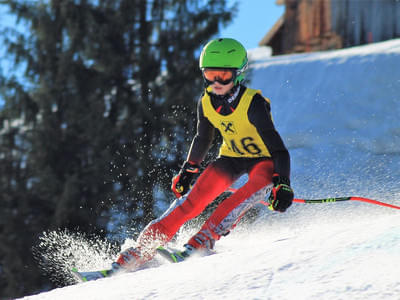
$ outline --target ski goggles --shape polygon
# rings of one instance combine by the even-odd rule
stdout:
[[[236,71],[233,69],[221,69],[205,68],[201,71],[203,72],[203,76],[206,81],[208,84],[212,84],[215,82],[217,82],[223,85],[226,85],[230,83],[235,79],[236,75]]]

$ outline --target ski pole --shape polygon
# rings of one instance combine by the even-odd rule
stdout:
[[[313,199],[293,199],[293,202],[300,203],[308,204],[321,203],[329,203],[333,202],[350,201],[359,201],[368,203],[387,207],[400,210],[400,206],[398,206],[386,203],[371,199],[359,197],[337,197],[335,198]],[[267,206],[271,204],[266,201],[261,201],[261,203]],[[228,191],[233,192],[234,192],[238,189],[230,188],[229,187]]]
[[[371,199],[359,197],[339,197],[335,198],[315,199],[294,199],[293,201],[300,203],[326,203],[330,202],[351,201],[359,201],[378,205],[392,208],[396,209],[400,209],[400,206],[398,206],[386,203]]]

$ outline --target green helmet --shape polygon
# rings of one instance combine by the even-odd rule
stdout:
[[[205,68],[232,68],[237,70],[236,73],[235,84],[240,83],[244,78],[243,72],[246,70],[248,62],[246,50],[242,44],[234,39],[230,38],[220,38],[218,39],[212,40],[205,45],[202,51],[200,56],[199,65],[202,70]]]

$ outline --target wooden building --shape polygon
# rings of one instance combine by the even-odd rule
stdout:
[[[276,4],[285,6],[285,13],[274,25],[259,43],[260,46],[270,46],[274,55],[290,53],[308,52],[343,48],[391,39],[400,37],[400,0],[276,0]]]

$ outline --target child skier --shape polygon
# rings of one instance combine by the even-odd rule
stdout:
[[[154,257],[158,248],[170,240],[184,223],[200,214],[206,206],[227,189],[237,179],[243,174],[248,173],[248,182],[222,202],[205,222],[201,229],[184,246],[184,250],[169,254],[174,261],[180,261],[201,249],[213,249],[215,242],[232,230],[245,212],[258,202],[265,199],[266,193],[270,192],[269,201],[271,209],[283,212],[292,204],[294,194],[290,184],[290,156],[279,134],[274,127],[270,111],[270,101],[262,96],[260,91],[248,88],[242,84],[248,62],[246,50],[238,41],[228,38],[220,38],[211,41],[203,48],[199,64],[206,84],[206,88],[198,103],[197,114],[197,132],[192,142],[187,158],[178,175],[173,178],[171,189],[178,198],[162,216],[148,224],[137,240],[137,246],[126,249],[112,265],[112,269],[106,271],[77,273],[82,280],[92,280],[112,275],[120,271],[128,271],[136,269]],[[213,141],[215,129],[219,131],[223,139],[218,158],[206,167],[193,186],[193,182],[199,174],[200,166]]]

